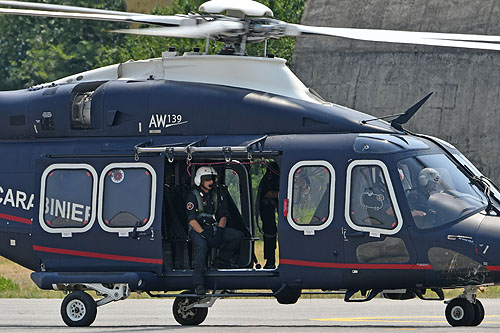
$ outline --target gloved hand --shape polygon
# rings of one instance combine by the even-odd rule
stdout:
[[[216,247],[215,239],[214,238],[214,234],[211,228],[205,228],[201,234],[202,237],[206,240],[207,244],[208,247],[212,248]]]
[[[215,247],[218,248],[222,245],[223,242],[223,238],[224,228],[218,227],[215,233],[214,238]]]

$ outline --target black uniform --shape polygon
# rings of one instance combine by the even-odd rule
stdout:
[[[415,190],[411,190],[407,195],[408,203],[412,212],[412,216],[414,211],[420,211],[426,214],[423,216],[414,215],[413,217],[416,224],[418,228],[425,229],[434,226],[436,222],[436,212],[429,207],[429,202],[430,192],[425,188],[421,187]]]
[[[195,286],[204,285],[203,274],[206,269],[207,255],[208,249],[213,247],[220,248],[219,254],[215,262],[218,268],[229,268],[234,267],[238,257],[240,245],[244,237],[242,232],[231,227],[219,228],[222,230],[217,231],[217,225],[221,218],[228,216],[225,200],[217,194],[215,189],[205,193],[198,187],[187,195],[186,210],[188,223],[192,220],[197,220],[200,225],[204,230],[203,235],[197,232],[190,227],[189,236],[194,244],[194,258],[193,281]],[[219,238],[219,243],[214,239]],[[220,235],[216,236],[217,232]]]
[[[279,192],[279,175],[268,168],[259,185],[259,212],[262,222],[262,230],[264,238],[264,257],[266,260],[265,268],[274,268],[275,264],[276,236],[277,234],[276,217],[278,206],[278,198],[266,198],[267,194],[274,191]]]

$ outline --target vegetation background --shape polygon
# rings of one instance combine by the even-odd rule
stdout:
[[[129,27],[126,23],[110,23],[98,21],[59,19],[38,17],[0,16],[0,90],[22,89],[33,85],[52,81],[76,73],[132,59],[136,60],[157,57],[170,46],[175,46],[180,51],[190,51],[194,47],[205,48],[205,40],[197,40],[115,34],[107,31]],[[103,0],[99,1],[83,0],[33,0],[31,1],[123,11],[146,12],[165,15],[184,14],[196,11],[203,0]],[[268,5],[279,19],[294,23],[299,23],[306,0],[260,0],[263,4]],[[267,51],[291,61],[295,38],[283,38],[279,40],[270,40]],[[249,55],[263,54],[263,42],[249,46],[248,51]],[[222,43],[211,42],[211,50],[214,54],[223,47]]]

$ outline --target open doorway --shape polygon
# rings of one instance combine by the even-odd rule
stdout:
[[[164,253],[167,270],[193,270],[194,257],[192,240],[190,236],[190,220],[194,218],[206,228],[206,220],[201,220],[212,215],[216,218],[216,212],[223,207],[227,222],[226,226],[235,230],[242,234],[239,251],[235,251],[234,261],[230,267],[222,267],[239,269],[246,268],[253,268],[255,260],[253,243],[255,239],[255,233],[252,215],[251,196],[250,164],[236,161],[227,162],[215,159],[200,159],[191,161],[187,166],[185,161],[165,162],[165,176],[163,208],[164,216]],[[216,175],[209,201],[214,202],[214,212],[205,213],[205,199],[201,190],[200,179],[196,180],[197,171],[202,168],[213,170]],[[217,259],[225,245],[223,243],[221,247],[208,249],[207,268],[212,269],[217,269]],[[214,233],[217,228],[217,218],[214,225]]]
[[[279,188],[279,165],[273,160],[261,160],[253,162],[246,162],[233,160],[229,163],[223,160],[213,159],[197,159],[186,165],[185,161],[166,162],[165,167],[164,197],[163,204],[163,229],[164,240],[163,244],[166,270],[191,270],[193,266],[193,249],[189,235],[189,223],[186,209],[187,197],[197,188],[194,180],[197,169],[201,167],[211,167],[217,172],[216,185],[217,191],[225,201],[228,214],[227,225],[242,232],[244,237],[240,247],[239,254],[236,264],[233,268],[242,269],[264,268],[273,269],[278,265],[277,230],[276,226]],[[217,268],[211,266],[217,254],[212,251],[208,256],[208,268]]]

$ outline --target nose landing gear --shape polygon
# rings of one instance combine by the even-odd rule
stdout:
[[[484,318],[485,312],[482,304],[476,297],[475,292],[477,288],[476,286],[467,286],[465,289],[463,294],[456,298],[449,301],[448,302],[445,312],[446,318],[448,322],[451,326],[478,326]]]

